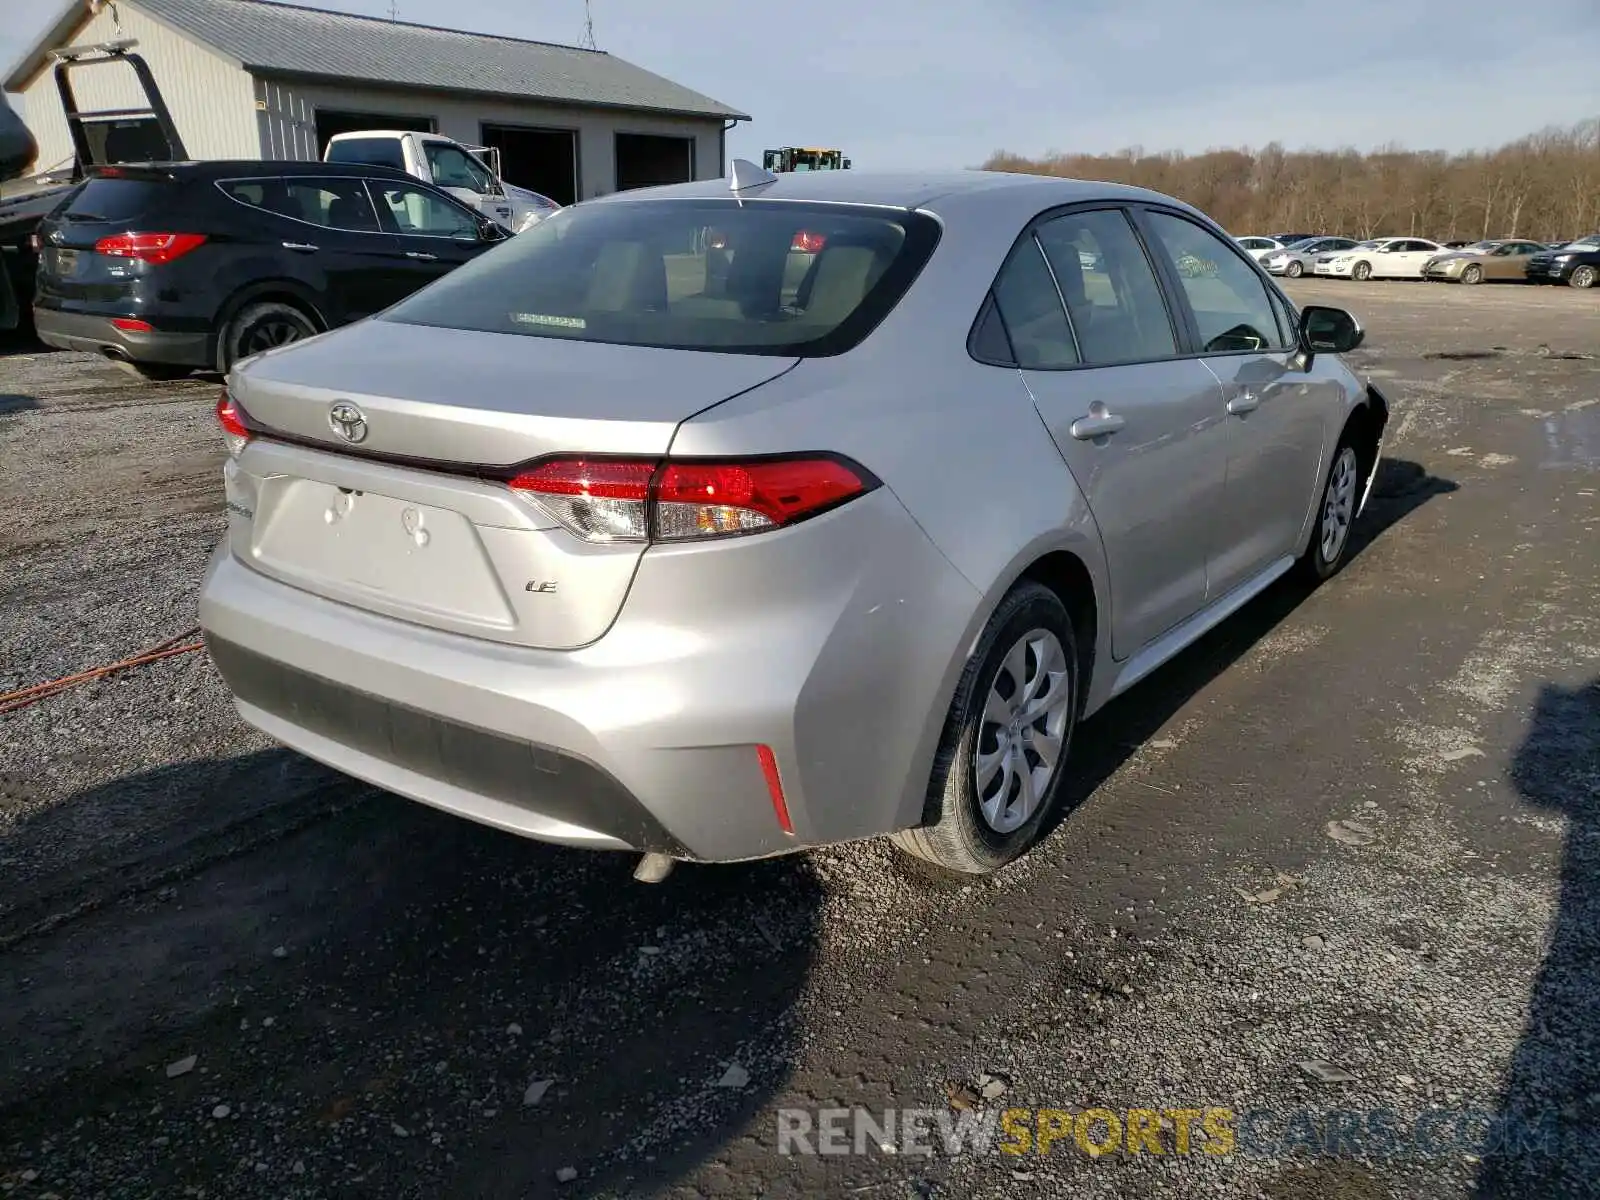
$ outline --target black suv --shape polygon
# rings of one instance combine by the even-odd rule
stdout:
[[[1527,280],[1536,283],[1564,283],[1577,288],[1590,288],[1600,282],[1600,232],[1530,257],[1525,269]]]
[[[236,360],[377,313],[504,239],[501,228],[437,188],[392,169],[345,163],[227,161],[94,167],[83,184],[57,206],[38,228],[41,252],[34,306],[37,335],[49,346],[103,353],[147,379],[174,378],[198,367],[226,372]]]

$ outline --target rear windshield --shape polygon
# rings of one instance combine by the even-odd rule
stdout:
[[[845,352],[866,336],[899,301],[936,246],[940,228],[933,218],[905,210],[753,200],[625,200],[565,209],[391,308],[382,319],[410,324],[628,345],[759,354],[821,356]]]
[[[160,202],[162,187],[156,181],[113,178],[91,178],[73,194],[61,212],[67,219],[81,221],[121,221],[140,216]]]
[[[335,162],[371,164],[405,170],[406,166],[401,141],[395,138],[353,138],[331,142],[326,153],[326,161]]]

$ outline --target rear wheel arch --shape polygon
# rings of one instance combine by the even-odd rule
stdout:
[[[226,373],[227,366],[223,361],[223,338],[234,318],[247,306],[259,303],[280,303],[292,306],[305,314],[320,331],[327,331],[331,326],[312,294],[306,289],[286,280],[265,280],[253,282],[237,289],[220,308],[211,335],[212,355],[220,373]]]
[[[1056,594],[1069,614],[1076,637],[1080,685],[1078,700],[1080,712],[1090,692],[1100,626],[1099,602],[1096,594],[1093,577],[1084,561],[1072,551],[1063,549],[1050,552],[1035,560],[1007,590],[1007,594],[1021,581],[1034,581],[1046,587]]]

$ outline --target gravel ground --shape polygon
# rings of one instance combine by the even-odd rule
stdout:
[[[238,723],[203,653],[143,666],[0,718],[0,1046],[0,1194],[20,1197],[862,1196],[1437,1197],[1588,1195],[1600,1163],[1600,904],[1594,887],[1600,791],[1600,617],[1593,604],[1600,488],[1600,357],[1595,297],[1557,289],[1295,282],[1295,296],[1352,306],[1371,330],[1358,364],[1389,389],[1396,415],[1358,558],[1316,593],[1277,587],[1079,731],[1073,811],[1035,855],[995,880],[957,886],[910,871],[874,842],[764,864],[681,869],[655,889],[628,882],[629,861],[525,843],[359,786],[268,744]],[[13,353],[0,359],[0,692],[118,659],[192,627],[195,586],[222,525],[212,382],[144,386],[84,356]],[[1181,1154],[1172,1117],[1153,1152],[1087,1154],[1069,1133],[1043,1153],[887,1154],[779,1156],[776,1110],[856,1107],[986,1115],[1046,1107],[1059,1128],[1084,1109],[1231,1110],[1234,1147],[1199,1137]],[[1485,1122],[1509,1116],[1522,1148],[1491,1153]],[[1404,1135],[1383,1144],[1374,1113]]]

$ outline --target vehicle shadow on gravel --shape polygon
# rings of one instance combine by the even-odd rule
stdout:
[[[39,404],[35,397],[23,394],[0,392],[0,418],[38,408]]]
[[[1594,1169],[1600,1158],[1600,936],[1600,680],[1579,688],[1545,685],[1536,703],[1530,729],[1512,764],[1511,779],[1524,802],[1539,811],[1566,819],[1559,906],[1544,961],[1534,986],[1527,1023],[1511,1067],[1477,1181],[1476,1196],[1483,1200],[1595,1194]]]
[[[805,858],[677,871],[659,886],[632,882],[633,856],[550,847],[473,824],[328,773],[332,814],[156,887],[156,882],[0,953],[0,1039],[8,1048],[0,1074],[0,1161],[55,1165],[39,1182],[64,1195],[129,1194],[260,1196],[529,1197],[557,1191],[557,1172],[577,1171],[561,1194],[622,1193],[681,1177],[737,1137],[767,1133],[759,1123],[799,1052],[792,1015],[814,960],[822,888]],[[156,791],[186,788],[185,772],[203,772],[220,807],[231,801],[214,782],[234,763],[247,778],[288,754],[265,752],[132,774],[66,802],[90,811],[116,810]],[[198,1064],[175,1078],[163,1068],[192,1054]]]
[[[1156,674],[1100,710],[1074,739],[1066,800],[1053,815],[1051,829],[1060,824],[1205,685],[1228,669],[1289,616],[1315,590],[1292,575],[1272,587],[1159,669]],[[1420,464],[1407,460],[1383,458],[1379,463],[1367,507],[1352,533],[1347,566],[1386,531],[1433,498],[1457,490],[1457,483],[1428,473]],[[1108,736],[1093,736],[1096,729],[1108,730]],[[1338,587],[1337,577],[1323,586]]]

